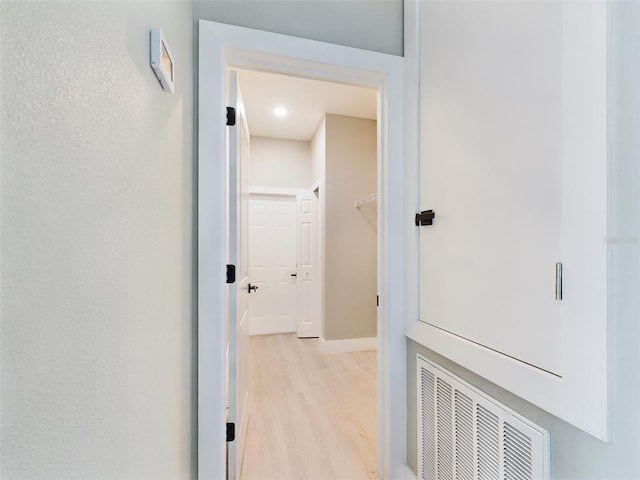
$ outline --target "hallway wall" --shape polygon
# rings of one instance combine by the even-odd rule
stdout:
[[[310,142],[311,156],[311,183],[314,184],[317,182],[324,181],[325,171],[326,141],[326,119],[323,118]]]
[[[195,479],[195,419],[192,415],[195,367],[192,361],[193,240],[192,97],[193,80],[192,11],[191,2],[2,2],[0,7],[2,80],[1,170],[2,287],[1,292],[1,477],[9,479]],[[149,65],[149,28],[161,25],[175,59],[176,92],[172,95],[163,92]]]
[[[326,114],[325,119],[326,135],[325,139],[326,157],[324,185],[326,194],[325,201],[325,285],[323,339],[328,340],[375,337],[377,333],[376,293],[377,289],[377,236],[353,204],[358,200],[377,191],[377,121],[337,115]]]
[[[308,188],[311,184],[311,151],[310,142],[257,136],[251,136],[249,179],[250,186],[279,188]]]
[[[347,1],[305,0],[292,1],[288,0],[245,0],[241,1],[227,0],[196,0],[194,4],[194,19],[202,19],[257,29],[364,49],[397,55],[403,55],[403,0],[369,0]]]

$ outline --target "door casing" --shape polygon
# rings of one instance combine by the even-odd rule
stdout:
[[[405,307],[409,298],[406,287],[406,242],[411,230],[410,200],[404,187],[407,161],[404,154],[405,85],[404,58],[385,54],[201,20],[199,24],[198,161],[198,476],[200,480],[225,478],[225,392],[226,370],[225,354],[227,285],[225,279],[228,245],[226,227],[227,184],[226,145],[226,69],[231,67],[276,73],[374,88],[378,91],[378,264],[378,283],[380,302],[378,310],[378,474],[381,479],[401,478],[404,474],[407,455],[406,362]]]
[[[319,200],[312,190],[305,189],[298,192],[296,197],[297,209],[297,286],[296,296],[297,300],[297,326],[296,331],[298,338],[322,337],[323,319],[320,306],[324,285],[318,274],[318,266],[324,259],[320,247],[320,238],[318,226],[320,214]]]

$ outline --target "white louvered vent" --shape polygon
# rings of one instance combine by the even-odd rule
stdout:
[[[418,435],[418,470],[420,480],[549,480],[549,433],[441,367],[418,355],[417,362],[418,400],[418,417],[420,421]]]

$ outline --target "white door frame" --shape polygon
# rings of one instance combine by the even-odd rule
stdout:
[[[321,262],[320,233],[318,227],[320,212],[319,200],[311,189],[305,189],[296,196],[297,218],[297,246],[296,250],[297,258],[296,268],[297,282],[296,286],[297,318],[296,333],[298,338],[318,338],[322,337],[323,324],[321,314],[321,302],[323,286],[318,273],[318,266]],[[308,241],[310,243],[305,243],[305,224],[310,226]],[[308,249],[308,257],[310,264],[305,264],[305,244]],[[305,291],[309,292],[309,297],[305,300]],[[305,210],[305,204],[309,205],[309,210]]]
[[[226,68],[233,67],[325,80],[378,89],[378,286],[380,298],[378,313],[378,473],[382,480],[402,477],[407,459],[406,397],[407,393],[405,319],[406,292],[405,283],[405,237],[410,216],[406,207],[404,139],[404,58],[395,56],[201,20],[199,24],[198,163],[198,479],[217,480],[225,478],[225,387],[226,291],[225,275],[227,258],[226,207],[227,203],[226,128]]]

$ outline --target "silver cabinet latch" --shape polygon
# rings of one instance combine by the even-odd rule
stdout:
[[[555,274],[555,300],[562,300],[563,296],[562,289],[562,285],[563,277],[562,279],[563,271],[562,263],[556,263]]]

